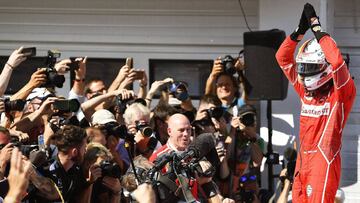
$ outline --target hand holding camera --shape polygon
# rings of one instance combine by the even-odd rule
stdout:
[[[47,80],[46,72],[46,68],[41,68],[39,69],[32,74],[31,77],[30,82],[29,80],[28,85],[32,88],[36,88],[41,86],[45,84]]]
[[[74,59],[70,65],[70,69],[73,69],[75,73],[75,80],[84,80],[86,76],[86,68],[87,56],[84,57],[86,58],[78,58]]]
[[[93,183],[99,178],[102,177],[102,170],[100,166],[96,164],[92,164],[94,165],[91,165],[88,172],[88,176],[87,181],[92,184]]]
[[[211,74],[211,76],[215,77],[221,73],[223,72],[223,67],[221,57],[218,57],[214,62]]]
[[[237,71],[240,71],[244,69],[244,63],[242,60],[238,60],[241,58],[234,58],[230,55],[225,55],[227,56],[217,58],[214,62],[213,68],[211,74],[211,75],[216,77],[218,75],[223,72],[224,72],[230,75],[234,75]]]
[[[7,143],[9,144],[4,145],[6,144],[1,144],[0,147],[0,168],[1,170],[5,170],[6,167],[10,160],[12,151],[13,151],[13,144],[11,143]]]
[[[163,80],[155,81],[152,83],[147,96],[146,98],[152,99],[151,98],[153,97],[157,90],[158,90],[166,84],[172,83],[175,81],[171,78],[166,78]]]

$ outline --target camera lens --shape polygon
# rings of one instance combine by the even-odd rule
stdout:
[[[22,100],[18,99],[20,100],[12,100],[14,101],[6,100],[4,102],[5,110],[6,112],[15,111],[22,111],[25,105],[26,101]]]
[[[255,114],[251,113],[247,113],[247,114],[241,116],[240,119],[241,123],[242,123],[246,126],[252,126],[255,122]]]
[[[224,112],[224,110],[220,107],[213,107],[209,109],[208,112],[209,116],[218,120],[219,119],[223,116]]]
[[[236,73],[234,62],[234,60],[232,56],[228,55],[226,55],[223,59],[222,57],[222,61],[221,61],[224,67],[224,71],[229,74],[232,75]]]

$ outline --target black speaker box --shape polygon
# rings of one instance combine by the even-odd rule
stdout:
[[[285,38],[286,36],[284,31],[276,29],[272,30],[262,31],[244,32],[244,59],[246,68],[245,71],[245,76],[249,81],[252,86],[252,90],[248,96],[249,100],[281,100],[285,99],[287,95],[288,81],[279,66],[276,60],[275,55],[279,47]]]

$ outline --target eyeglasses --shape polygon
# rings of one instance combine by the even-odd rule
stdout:
[[[100,94],[104,94],[102,93],[107,90],[106,89],[105,87],[99,90],[94,91],[90,90],[90,93]]]

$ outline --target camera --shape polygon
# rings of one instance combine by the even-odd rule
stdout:
[[[121,178],[121,169],[119,165],[115,163],[113,163],[107,160],[103,160],[100,162],[100,166],[103,178],[105,176],[116,178]]]
[[[255,122],[255,114],[253,113],[247,113],[247,114],[240,116],[240,119],[241,123],[248,127],[249,126],[253,126]]]
[[[38,151],[39,150],[39,146],[37,145],[24,145],[20,142],[18,137],[14,136],[11,136],[10,141],[10,142],[12,145],[12,147],[16,147],[20,149],[18,150],[21,151],[23,155],[29,158],[30,152],[34,151]],[[0,150],[6,145],[6,144],[0,146]]]
[[[170,83],[168,89],[170,94],[171,94],[176,98],[181,101],[184,101],[188,99],[189,97],[187,86],[188,86],[185,82],[177,81],[176,82]]]
[[[125,125],[121,125],[115,122],[109,122],[105,124],[104,123],[104,128],[106,136],[108,136],[112,135],[116,137],[126,139],[124,138],[128,137],[128,133],[127,129]]]
[[[29,57],[36,56],[36,47],[26,47],[28,48],[23,48],[21,52],[23,54],[25,55],[23,56]]]
[[[222,58],[221,59],[221,64],[222,64],[224,68],[224,72],[226,72],[228,74],[232,75],[236,73],[235,64],[235,60],[232,56],[228,55],[227,55]]]
[[[76,112],[77,112],[80,107],[80,104],[78,100],[76,99],[72,99],[70,100],[58,100],[54,101],[53,106],[54,109],[59,111],[63,113]]]
[[[60,88],[62,88],[65,81],[65,77],[63,75],[59,75],[54,67],[58,58],[61,56],[60,52],[53,50],[49,50],[46,62],[46,70],[45,72],[47,80],[45,84],[41,87],[48,87],[53,88],[54,86]]]
[[[17,100],[12,100],[11,102],[9,98],[6,98],[4,101],[5,112],[16,111],[22,111],[26,103],[26,101],[24,100],[19,99]]]
[[[246,126],[246,127],[251,126],[253,126],[256,120],[256,111],[255,107],[247,104],[242,106],[238,109],[238,115],[240,119],[240,122]]]
[[[136,98],[136,99],[132,97],[128,99],[122,99],[122,95],[121,94],[117,96],[116,97],[115,102],[116,106],[120,109],[117,111],[121,114],[125,114],[124,113],[127,107],[128,106],[134,103],[139,103],[145,106],[147,105],[145,100],[141,98]]]
[[[293,179],[293,178],[295,170],[296,165],[297,151],[295,149],[291,148],[286,148],[284,151],[284,157],[287,162],[286,166],[287,170],[286,177],[283,177],[289,179],[291,182]]]
[[[224,112],[223,108],[219,107],[213,107],[211,108],[206,110],[206,111],[210,118],[214,118],[218,120],[223,116]]]
[[[136,122],[136,129],[142,133],[142,135],[147,136],[145,137],[150,137],[153,133],[153,131],[151,127],[146,123],[141,122],[137,121]]]
[[[72,63],[66,64],[69,66],[70,70],[78,70],[80,66],[80,61],[76,61],[76,58],[70,58],[71,62]]]

